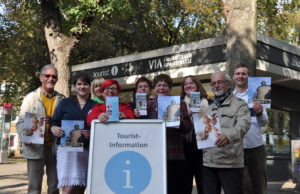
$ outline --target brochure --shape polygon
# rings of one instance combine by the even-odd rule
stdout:
[[[147,114],[147,94],[145,93],[136,93],[136,109],[140,112],[138,113],[142,116],[146,116]]]
[[[180,123],[180,96],[158,96],[158,119],[162,119],[166,121],[166,127],[179,127]]]
[[[45,122],[44,120],[45,116],[40,116],[34,113],[25,112],[24,124],[24,128],[22,132],[22,136],[21,141],[23,143],[42,144],[44,144],[45,124]]]
[[[216,146],[215,143],[217,138],[217,134],[220,134],[221,132],[218,115],[216,113],[211,115],[206,115],[200,118],[199,114],[193,114],[194,125],[196,137],[197,145],[198,149],[201,149],[210,147],[214,147]]]
[[[200,92],[191,92],[190,95],[190,108],[191,112],[200,112]]]
[[[84,137],[81,133],[81,131],[84,127],[84,121],[82,120],[62,120],[61,123],[61,128],[62,128],[64,132],[64,136],[60,138],[60,149],[62,149],[66,151],[81,152],[83,151],[83,141]]]
[[[270,108],[271,106],[271,77],[249,77],[248,80],[248,103],[250,108],[254,107],[253,106],[253,103],[256,101],[260,102],[265,108]]]
[[[112,96],[114,97],[106,97],[106,112],[108,115],[109,116],[108,121],[112,122],[117,121],[119,121],[119,98],[116,96]]]

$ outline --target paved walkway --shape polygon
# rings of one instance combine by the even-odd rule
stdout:
[[[28,185],[26,167],[26,162],[23,162],[19,163],[0,164],[0,193],[7,194],[13,194],[11,193],[21,194],[26,193],[27,185]]]
[[[27,186],[28,182],[27,179],[26,166],[26,162],[24,161],[18,162],[18,161],[14,163],[0,164],[0,194],[23,194],[27,193]],[[296,185],[290,180],[286,180],[288,181],[268,182],[268,194],[292,194],[296,193],[300,194],[300,189],[296,189]],[[197,194],[198,193],[194,190],[193,194]]]

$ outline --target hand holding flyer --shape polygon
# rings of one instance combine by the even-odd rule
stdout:
[[[45,116],[40,116],[34,113],[25,112],[24,128],[22,132],[22,136],[21,140],[23,143],[36,144],[44,144],[45,123]]]
[[[202,116],[204,117],[199,118],[199,114],[193,114],[194,125],[195,129],[196,138],[198,149],[201,149],[211,147],[215,147],[216,145],[215,143],[217,139],[217,134],[220,134],[221,132],[219,123],[219,119],[217,114],[208,115]]]
[[[145,93],[136,93],[136,108],[138,111],[140,116],[146,116],[147,114],[147,94]]]
[[[82,133],[81,133],[84,127],[84,121],[82,120],[62,120],[61,127],[62,128],[64,132],[64,137],[63,135],[60,139],[60,147],[66,151],[70,151],[81,152],[83,151],[83,144],[80,140]]]

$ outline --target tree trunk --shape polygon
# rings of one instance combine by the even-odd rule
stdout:
[[[227,28],[227,64],[226,71],[231,74],[235,66],[240,63],[248,65],[250,70],[250,75],[254,76],[256,72],[256,44],[257,40],[256,33],[256,0],[223,0],[225,16],[226,16]]]
[[[72,50],[79,41],[75,36],[67,37],[62,32],[62,28],[59,9],[56,6],[56,0],[42,0],[41,3],[43,19],[45,25],[44,29],[47,42],[49,50],[51,63],[57,68],[58,72],[58,81],[55,87],[56,90],[68,97],[70,93],[69,81],[71,72],[68,64],[70,59],[70,54]]]
[[[70,83],[69,83],[71,72],[70,68],[68,64],[70,59],[70,56],[71,52],[75,45],[77,41],[76,39],[67,37],[59,33],[57,37],[50,36],[49,34],[51,34],[51,29],[47,29],[45,26],[45,33],[47,41],[51,59],[51,64],[52,64],[57,68],[58,72],[58,81],[55,87],[56,90],[66,96],[70,96]]]

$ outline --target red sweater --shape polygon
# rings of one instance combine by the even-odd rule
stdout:
[[[106,104],[104,103],[97,103],[95,107],[94,105],[94,109],[93,107],[90,112],[87,116],[86,118],[87,122],[87,125],[90,126],[92,121],[92,120],[97,119],[100,114],[106,112]],[[126,117],[126,119],[133,119],[135,118],[133,110],[131,109],[129,104],[125,103],[119,103],[119,111],[124,113]]]

